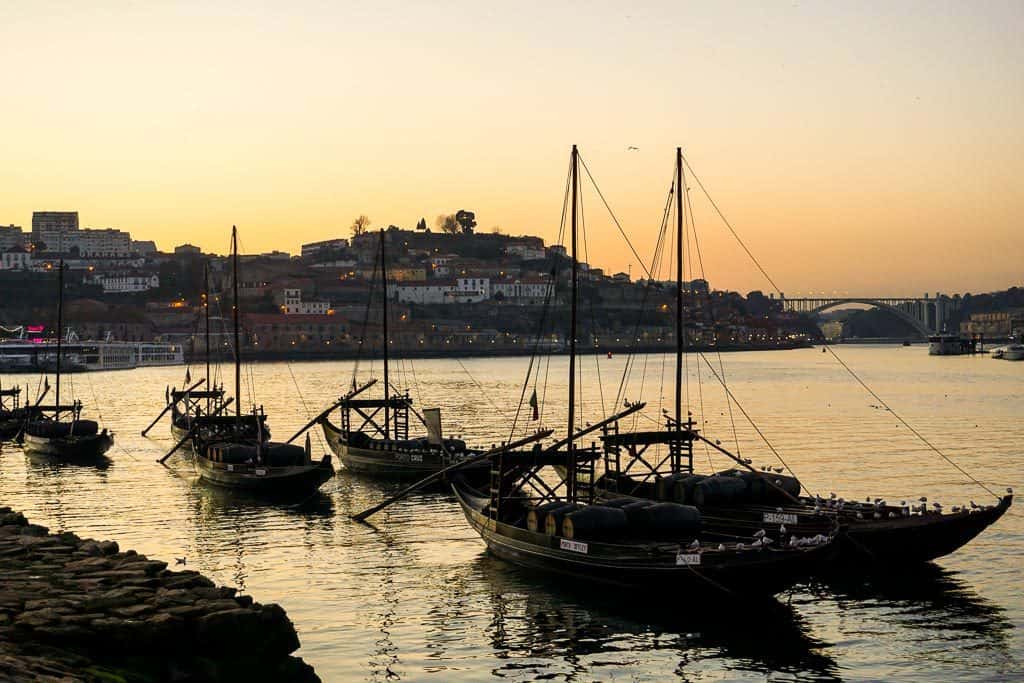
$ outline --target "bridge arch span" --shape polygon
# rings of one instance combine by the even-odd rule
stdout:
[[[811,314],[816,314],[834,308],[854,303],[867,305],[890,313],[911,326],[926,340],[932,333],[929,327],[912,315],[895,306],[876,299],[866,298],[848,298],[841,301],[829,301],[805,311]]]

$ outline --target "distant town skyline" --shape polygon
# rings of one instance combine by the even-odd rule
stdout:
[[[681,6],[664,2],[628,8],[618,4],[486,6],[461,1],[442,5],[384,3],[366,7],[299,2],[288,5],[93,3],[76,7],[46,1],[0,7],[0,59],[19,66],[3,75],[8,104],[0,112],[6,162],[0,170],[0,224],[29,225],[33,210],[79,210],[83,226],[126,230],[167,250],[183,242],[225,253],[231,224],[238,224],[246,251],[297,251],[302,243],[347,236],[356,215],[407,228],[461,208],[475,210],[480,230],[532,235],[556,242],[569,145],[575,143],[642,257],[649,259],[671,177],[673,149],[679,145],[731,223],[785,294],[846,292],[864,296],[993,291],[1022,284],[1024,152],[1024,48],[1015,34],[1024,17],[1021,3],[790,4]],[[690,181],[707,280],[738,291],[771,290]],[[587,260],[608,270],[642,272],[592,190],[586,190]]]

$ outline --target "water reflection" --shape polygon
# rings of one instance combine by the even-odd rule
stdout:
[[[704,602],[686,595],[670,596],[582,586],[529,572],[482,554],[473,564],[473,572],[489,586],[488,600],[493,617],[487,628],[490,643],[496,657],[507,662],[492,672],[495,676],[556,676],[570,680],[583,680],[612,674],[601,669],[629,669],[640,659],[658,651],[675,659],[674,673],[686,679],[693,669],[702,669],[706,660],[731,659],[730,667],[758,673],[785,672],[800,678],[828,679],[838,677],[838,665],[827,652],[827,646],[811,637],[801,617],[791,608],[776,601],[753,602],[746,607]]]

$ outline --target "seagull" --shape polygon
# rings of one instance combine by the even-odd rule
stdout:
[[[689,545],[688,548],[690,550],[696,550],[700,548],[700,544],[699,540],[694,539]]]
[[[726,549],[724,544],[719,544],[718,549],[718,551],[725,551]]]
[[[925,496],[923,496],[919,498],[919,502],[925,503],[926,501],[927,503],[927,497]]]
[[[784,535],[788,532],[784,524],[781,524],[779,530],[780,535]]]
[[[185,565],[186,563],[186,557],[182,557],[180,558],[175,558],[175,564],[178,565]]]
[[[970,501],[970,506],[972,509],[976,509],[979,507],[974,501]]]
[[[753,538],[760,539],[764,537],[766,533],[764,529],[759,530],[753,534]]]
[[[1006,489],[1006,493],[1011,495],[1013,494],[1013,490],[1012,487],[1007,487]]]
[[[627,151],[639,151],[639,148],[635,146],[628,146],[627,149]]]

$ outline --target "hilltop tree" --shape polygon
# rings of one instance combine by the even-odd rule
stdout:
[[[428,227],[425,218],[421,218],[416,225],[416,230],[421,231],[428,231]]]
[[[372,221],[365,215],[359,215],[353,222],[350,229],[354,237],[357,237],[366,233],[368,228]]]
[[[454,235],[459,233],[461,229],[455,215],[448,214],[450,215],[440,215],[436,217],[435,224],[440,230],[445,233]]]

